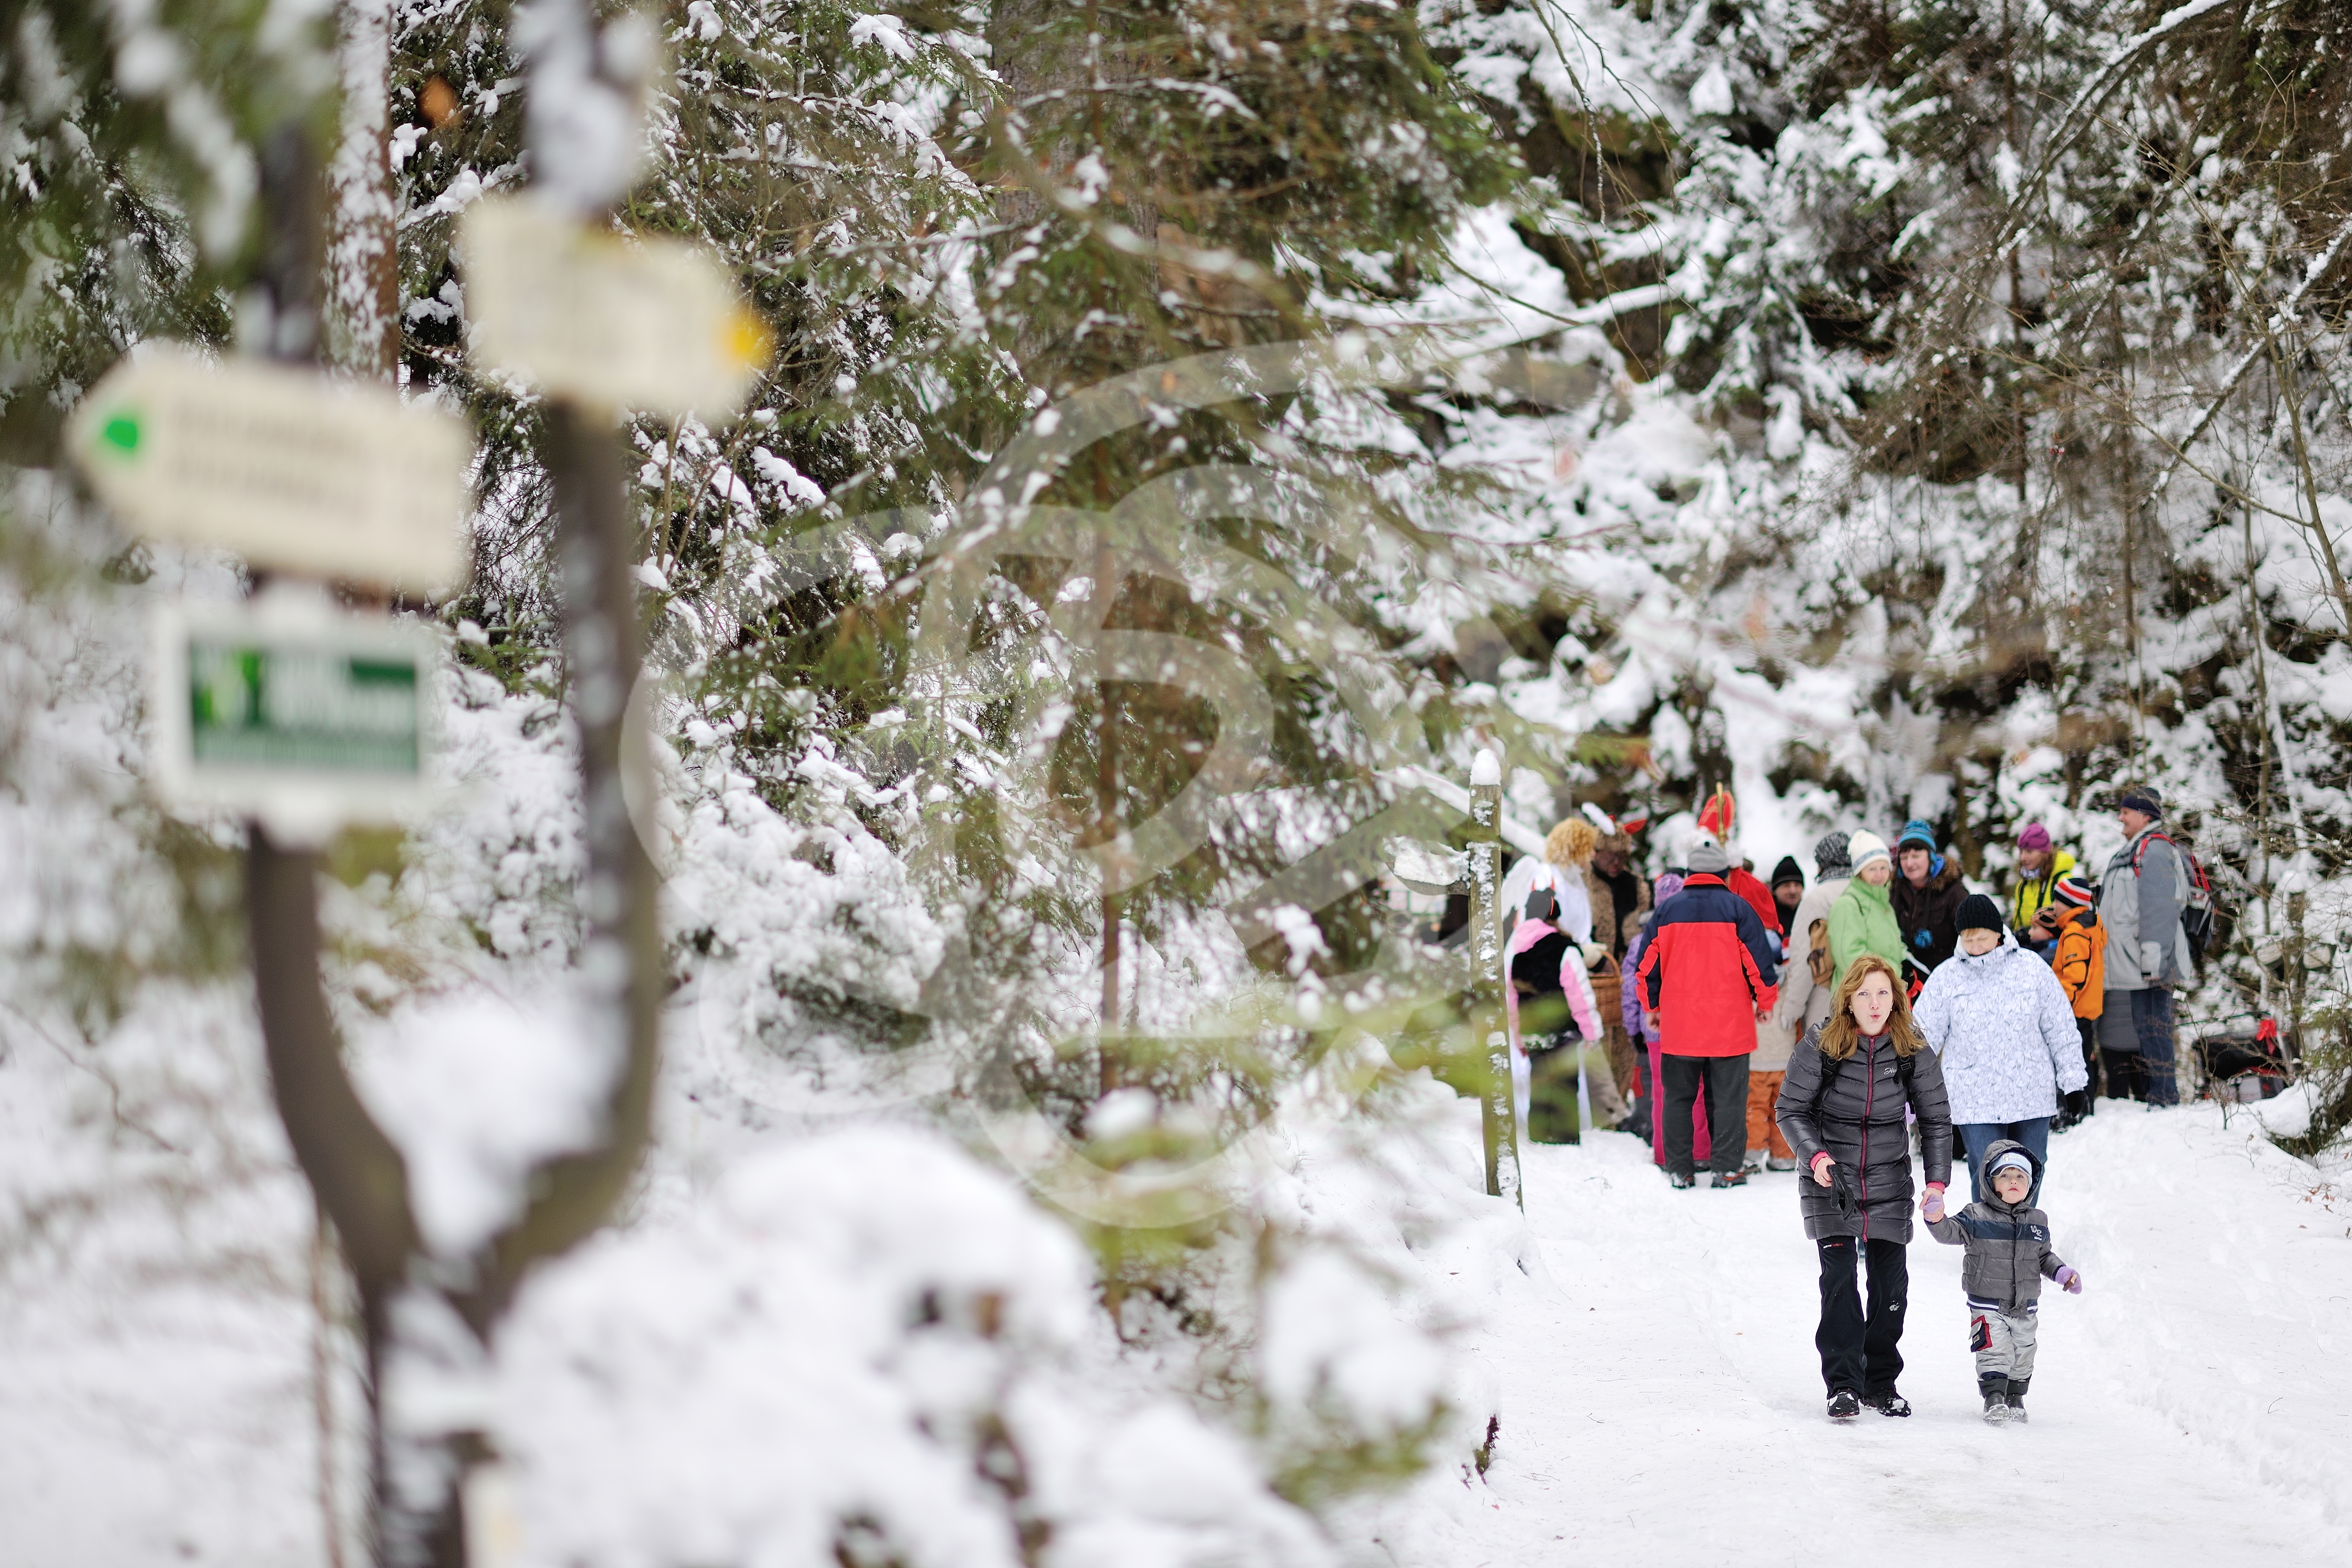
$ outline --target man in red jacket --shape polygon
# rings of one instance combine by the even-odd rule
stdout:
[[[1748,869],[1738,863],[1728,864],[1723,879],[1727,886],[1754,910],[1762,924],[1777,940],[1783,934],[1783,918],[1770,889]],[[1737,802],[1727,790],[1717,788],[1698,812],[1697,826],[1702,833],[1712,836],[1726,847],[1727,858],[1730,857]]]
[[[1769,1015],[1777,1001],[1778,943],[1749,905],[1725,884],[1729,857],[1713,835],[1702,835],[1687,852],[1690,873],[1682,891],[1658,907],[1635,977],[1645,1006],[1658,1016],[1661,1043],[1665,1164],[1671,1184],[1683,1189],[1695,1185],[1692,1110],[1699,1093],[1706,1092],[1710,1131],[1744,1126],[1749,1058],[1756,1047],[1756,1023]],[[1710,1163],[1717,1189],[1743,1185],[1743,1140],[1735,1133],[1713,1137]]]

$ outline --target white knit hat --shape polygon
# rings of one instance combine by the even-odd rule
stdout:
[[[1849,865],[1856,874],[1874,859],[1888,859],[1891,863],[1891,854],[1885,843],[1876,836],[1866,831],[1853,833],[1849,838],[1847,844]]]

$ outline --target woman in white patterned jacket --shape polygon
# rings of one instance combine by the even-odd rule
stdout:
[[[2004,1138],[2022,1143],[2035,1155],[2035,1182],[2028,1202],[2038,1201],[2051,1122],[2062,1096],[2082,1091],[2087,1081],[2071,1004],[2048,963],[2015,943],[1993,899],[1971,893],[1956,911],[1959,940],[1954,957],[1934,970],[1914,1004],[1916,1023],[1940,1060],[1954,1130],[1967,1154],[1973,1193],[1983,1200],[1981,1162],[1986,1149]]]

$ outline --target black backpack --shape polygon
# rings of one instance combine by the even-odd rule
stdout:
[[[2140,874],[2141,863],[2149,842],[2160,838],[2173,847],[2180,862],[2189,890],[2181,902],[2180,925],[2190,947],[2192,958],[2201,963],[2215,928],[2219,902],[2211,882],[2200,861],[2192,852],[2162,832],[2147,833],[2134,852],[2132,868],[2136,878]]]
[[[1828,1094],[1842,1074],[1843,1068],[1853,1058],[1849,1057],[1833,1060],[1824,1058],[1824,1070],[1809,1107],[1810,1116],[1818,1131],[1820,1125],[1822,1109]],[[1906,1102],[1911,1093],[1917,1052],[1898,1055],[1896,1058],[1897,1070]]]

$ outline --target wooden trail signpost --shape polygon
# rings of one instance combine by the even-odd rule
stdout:
[[[1468,940],[1473,973],[1470,1029],[1481,1048],[1486,1068],[1482,1119],[1486,1187],[1490,1194],[1507,1197],[1523,1208],[1515,1084],[1503,997],[1503,913],[1500,904],[1501,768],[1493,752],[1481,751],[1473,763],[1466,866],[1470,901]]]
[[[375,1121],[348,1076],[319,972],[318,848],[341,825],[392,817],[428,803],[435,632],[334,605],[329,583],[428,597],[462,585],[469,561],[471,437],[462,419],[383,384],[331,380],[315,367],[324,229],[318,154],[299,120],[282,126],[264,150],[260,327],[276,362],[224,361],[168,344],[150,345],[92,388],[68,426],[68,447],[93,491],[144,538],[234,550],[256,568],[261,592],[244,605],[170,605],[154,621],[155,788],[167,805],[247,816],[247,915],[264,1046],[281,1120],[357,1286],[371,1407],[369,1551],[373,1559],[458,1568],[501,1532],[467,1528],[467,1476],[491,1454],[478,1431],[404,1433],[453,1484],[438,1499],[393,1500],[381,1394],[397,1296],[439,1296],[485,1345],[531,1266],[562,1252],[601,1226],[633,1175],[650,1129],[665,976],[656,910],[656,873],[626,810],[625,717],[640,671],[633,514],[617,425],[623,408],[720,418],[736,408],[765,364],[770,340],[715,258],[672,241],[631,242],[527,200],[483,202],[467,220],[464,249],[478,362],[548,395],[544,457],[555,490],[567,672],[580,733],[588,847],[579,982],[619,1069],[605,1100],[603,1145],[550,1160],[531,1173],[525,1212],[467,1258],[429,1258],[415,1221],[404,1154]]]
[[[1467,894],[1470,907],[1465,940],[1470,969],[1465,1031],[1479,1058],[1486,1184],[1488,1194],[1507,1197],[1524,1210],[1516,1089],[1502,988],[1509,983],[1503,960],[1504,912],[1500,906],[1502,811],[1499,761],[1491,751],[1481,751],[1475,761],[1467,802],[1470,821],[1466,847],[1459,852],[1407,838],[1391,839],[1386,847],[1390,873],[1412,890],[1435,895]]]

